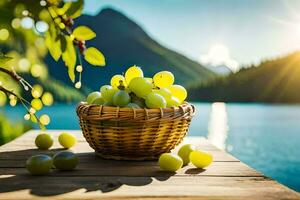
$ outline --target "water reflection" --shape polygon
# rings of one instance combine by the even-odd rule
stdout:
[[[228,120],[226,108],[226,104],[222,102],[216,102],[211,105],[211,109],[210,120],[208,126],[208,140],[214,145],[219,148],[223,150],[225,150],[226,146],[226,141],[228,134],[228,128],[229,130],[228,124]]]

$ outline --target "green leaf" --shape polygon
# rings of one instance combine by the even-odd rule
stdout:
[[[80,16],[83,9],[84,4],[83,0],[78,0],[75,2],[71,2],[67,4],[71,4],[70,5],[65,14],[69,17],[74,19],[75,18],[79,17]]]
[[[50,54],[56,62],[57,61],[58,61],[60,57],[62,52],[61,49],[60,41],[58,41],[50,35],[50,31],[46,32],[45,37],[45,43],[48,49]]]
[[[61,47],[61,51],[63,52],[66,51],[66,47],[67,43],[66,38],[62,35],[60,35],[59,39]]]
[[[0,53],[0,64],[4,64],[13,58],[10,58],[12,57],[7,56],[1,52]]]
[[[65,14],[68,9],[69,9],[72,4],[71,2],[66,2],[68,3],[64,3],[63,7],[59,8],[60,7],[53,7],[57,14],[61,16]]]
[[[75,73],[74,73],[76,61],[76,52],[73,43],[72,38],[71,40],[70,36],[67,36],[65,37],[66,41],[66,49],[62,54],[62,58],[65,63],[65,64],[68,68],[68,73],[69,77],[73,83],[75,80]]]
[[[86,26],[80,26],[76,28],[75,28],[72,34],[73,34],[76,39],[81,40],[90,40],[94,38],[95,36],[96,38],[96,33]]]
[[[93,47],[89,47],[91,48],[86,49],[84,57],[86,61],[93,65],[98,66],[104,66],[105,64],[105,58],[103,54],[97,49]]]

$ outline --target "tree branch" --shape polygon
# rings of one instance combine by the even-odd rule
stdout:
[[[7,74],[12,77],[12,78],[18,82],[23,79],[22,78],[22,77],[18,75],[15,71],[11,71],[6,69],[2,67],[0,67],[0,72],[6,73]]]
[[[7,96],[12,95],[18,98],[20,97],[12,91],[8,90],[2,86],[0,86],[0,91],[3,91]]]

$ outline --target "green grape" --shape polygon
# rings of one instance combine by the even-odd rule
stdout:
[[[58,138],[59,143],[65,148],[69,148],[68,149],[74,146],[77,142],[77,140],[75,136],[69,133],[61,133]]]
[[[180,105],[181,104],[179,100],[178,99],[178,98],[171,96],[171,98],[166,99],[167,105],[167,107],[171,107],[175,106],[176,107]]]
[[[121,90],[117,92],[113,97],[113,104],[116,106],[123,107],[127,105],[129,103],[130,103],[131,98],[130,98],[129,94],[125,91],[123,90]]]
[[[53,164],[53,158],[47,155],[36,155],[31,157],[26,161],[26,167],[29,172],[33,175],[43,175],[49,173],[50,170]]]
[[[145,97],[150,93],[152,92],[152,86],[151,82],[150,82],[146,79],[142,77],[138,77],[134,78],[130,81],[129,88],[136,96],[144,98]]]
[[[36,110],[41,110],[43,108],[43,104],[41,100],[39,99],[33,99],[31,102],[31,106]]]
[[[53,100],[53,95],[51,93],[47,92],[45,92],[42,97],[42,101],[44,105],[49,106],[51,106],[53,104],[54,98]]]
[[[178,98],[178,99],[180,102],[181,103],[185,100],[187,96],[187,92],[185,88],[180,85],[173,85],[168,88],[171,91],[172,95],[173,96],[177,98]]]
[[[54,155],[53,159],[53,163],[56,168],[60,170],[71,170],[75,169],[78,164],[78,159],[76,155],[72,152],[68,151],[61,151]]]
[[[153,78],[147,77],[145,77],[145,79],[152,83],[153,83]]]
[[[154,92],[161,95],[162,96],[166,99],[167,99],[171,98],[172,94],[171,96],[171,91],[169,89],[165,88],[160,88],[162,89],[157,89],[152,91]]]
[[[145,77],[146,80],[151,83],[152,87],[152,89],[155,89],[156,88],[153,81],[153,78]]]
[[[113,106],[113,103],[110,101],[106,102],[102,105],[105,106]]]
[[[125,73],[125,77],[126,83],[130,84],[130,81],[134,78],[139,77],[143,77],[143,72],[140,67],[138,67],[134,65],[135,66],[130,67]]]
[[[187,145],[184,145],[179,149],[178,154],[181,158],[183,161],[183,165],[187,165],[190,161],[189,157],[191,152],[195,150],[196,149],[193,145],[189,144],[185,144]]]
[[[4,92],[0,91],[0,107],[5,105],[7,100],[6,94]]]
[[[142,108],[140,106],[134,103],[130,103],[125,106],[129,108],[139,109]]]
[[[174,82],[174,76],[171,72],[167,71],[162,71],[157,73],[156,73],[153,78],[153,79],[155,86],[156,86],[160,88],[165,88],[171,86]]]
[[[146,106],[145,103],[145,99],[138,97],[133,93],[130,94],[132,94],[131,97],[131,102],[138,105],[140,108],[144,108]]]
[[[161,169],[165,171],[175,172],[176,171],[182,167],[183,163],[182,159],[177,155],[174,155],[170,153],[164,153],[159,157],[159,161],[158,162]]]
[[[212,163],[213,159],[213,156],[211,154],[204,152],[195,150],[191,152],[189,158],[192,164],[194,165],[198,168],[204,168],[208,166]]]
[[[111,79],[110,83],[113,88],[118,88],[119,84],[120,86],[120,81],[122,81],[125,87],[126,85],[124,76],[120,75],[114,75]]]
[[[100,97],[96,97],[92,102],[92,104],[98,105],[102,105],[106,102],[105,101],[101,95]]]
[[[149,108],[166,108],[166,101],[163,96],[160,95],[156,93],[152,92],[149,94],[148,94],[145,100],[146,106]]]
[[[105,85],[101,87],[100,90],[102,96],[105,101],[112,101],[112,99],[115,93],[118,92],[118,89],[111,87],[113,86],[107,85]]]
[[[87,102],[88,104],[92,104],[92,102],[93,102],[95,98],[100,97],[101,97],[101,93],[97,91],[90,93],[87,97]]]
[[[49,124],[51,120],[50,121],[50,117],[46,114],[42,115],[39,119],[39,120],[42,124],[46,126],[47,125]]]
[[[53,140],[51,135],[45,133],[41,133],[43,134],[40,134],[36,137],[35,142],[36,146],[40,149],[45,150],[49,149],[53,144]]]
[[[129,87],[126,87],[125,90],[129,95],[131,92],[132,92]]]

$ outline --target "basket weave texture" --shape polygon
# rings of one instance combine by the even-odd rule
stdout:
[[[168,152],[171,150],[182,141],[188,130],[191,120],[195,113],[195,109],[193,105],[186,103],[178,107],[159,109],[142,109],[124,108],[96,105],[91,105],[81,101],[77,108],[77,114],[79,118],[81,128],[84,136],[91,147],[96,151],[97,155],[107,159],[124,160],[153,160],[158,158],[163,153]]]

